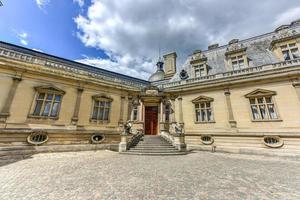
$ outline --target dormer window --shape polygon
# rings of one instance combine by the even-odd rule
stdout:
[[[237,70],[245,68],[245,60],[243,56],[244,55],[238,55],[240,56],[235,56],[231,57],[231,61],[233,70]]]
[[[297,43],[291,43],[287,44],[280,46],[281,50],[284,60],[288,60],[300,58],[299,50],[296,44]]]
[[[207,75],[206,64],[198,64],[200,65],[195,65],[194,68],[195,75],[196,79],[198,77],[206,76]]]

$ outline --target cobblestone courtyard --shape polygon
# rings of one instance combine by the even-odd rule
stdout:
[[[99,151],[95,152],[57,153],[34,155],[32,158],[0,166],[0,200],[26,199],[30,200],[63,199],[69,200],[74,199],[180,199],[283,199],[300,199],[300,162],[292,159],[257,156],[242,155],[202,152],[192,153],[185,156],[155,157],[150,157],[123,155],[108,151]]]

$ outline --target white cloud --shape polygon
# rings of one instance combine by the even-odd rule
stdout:
[[[40,49],[33,48],[31,49],[35,51],[42,52],[42,53],[44,52]]]
[[[187,55],[191,53],[196,49],[207,49],[208,44],[215,43],[226,44],[230,39],[235,38],[241,39],[271,31],[275,29],[274,23],[279,13],[291,10],[289,16],[294,16],[300,11],[292,9],[300,6],[299,0],[290,0],[288,4],[283,0],[277,0],[276,3],[272,0],[247,0],[243,1],[229,0],[225,1],[209,0],[171,0],[167,1],[155,0],[145,0],[141,1],[131,0],[93,0],[86,13],[78,15],[74,20],[77,25],[78,31],[77,35],[84,45],[104,50],[109,55],[110,60],[106,60],[94,58],[87,58],[81,59],[85,62],[93,62],[102,67],[109,68],[109,70],[125,73],[135,76],[144,78],[150,75],[155,69],[155,62],[158,57],[158,49],[161,45],[162,53],[177,51],[179,64],[183,63]],[[283,17],[288,21],[294,17]]]
[[[76,3],[80,6],[78,7],[83,7],[84,5],[84,0],[73,0],[73,3]]]
[[[42,10],[44,10],[45,6],[47,6],[50,2],[50,0],[35,0],[38,7]]]
[[[26,45],[24,46],[28,45],[28,41],[24,39],[20,39],[21,44]]]
[[[275,26],[279,26],[284,24],[288,24],[292,21],[300,18],[300,6],[298,7],[292,8],[285,11],[276,17],[276,21],[274,23]]]
[[[27,41],[28,34],[26,32],[22,31],[21,33],[17,33],[17,37],[19,38],[20,43],[26,46],[27,44],[28,46],[28,39]]]

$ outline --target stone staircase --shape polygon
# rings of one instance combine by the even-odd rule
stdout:
[[[122,152],[122,154],[139,155],[156,155],[160,156],[179,155],[185,155],[186,153],[187,152],[182,152],[177,149],[160,136],[154,135],[156,136],[153,136],[145,135],[139,142],[138,144],[132,147],[127,151],[126,152]]]

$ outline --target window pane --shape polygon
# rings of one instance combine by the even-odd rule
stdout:
[[[60,102],[61,100],[61,95],[56,95],[55,97],[55,101]]]
[[[207,117],[208,121],[212,121],[212,113],[211,109],[208,109],[207,112]]]
[[[201,108],[204,108],[206,106],[204,105],[206,104],[202,103],[200,104]]]
[[[239,66],[240,68],[244,68],[244,60],[239,60]]]
[[[259,115],[258,110],[256,105],[252,105],[251,107],[253,118],[253,119],[257,120],[255,119],[259,119]]]
[[[199,104],[195,104],[195,108],[199,108]]]
[[[206,114],[205,110],[201,110],[201,121],[206,121]]]
[[[47,96],[47,100],[52,100],[53,98],[53,94],[48,94]]]
[[[198,111],[197,109],[196,114],[196,121],[201,121],[199,109]]]
[[[100,107],[99,110],[99,114],[97,118],[99,120],[103,120],[103,119],[104,115],[103,117],[104,112],[104,108],[102,107]]]
[[[264,102],[263,98],[258,98],[257,101],[258,99],[258,103],[264,103]]]
[[[277,119],[277,115],[275,111],[274,106],[273,104],[269,104],[268,107],[269,112],[271,120],[272,119]]]
[[[106,107],[110,107],[111,102],[106,102],[106,106],[105,104]]]
[[[206,103],[206,107],[209,108],[210,108],[210,103],[208,103],[210,102]]]
[[[300,58],[299,52],[297,48],[293,49],[291,49],[291,52],[294,59],[299,58]]]
[[[271,97],[266,97],[265,100],[266,98],[266,103],[272,103]]]
[[[105,102],[100,102],[100,106],[104,106],[105,104]]]
[[[250,99],[250,104],[255,104],[255,99]]]
[[[93,112],[92,119],[98,120],[97,119],[98,109],[95,105]]]
[[[41,93],[38,95],[38,99],[43,100],[44,100],[45,94],[46,93]]]
[[[259,107],[262,118],[263,119],[264,119],[268,118],[266,112],[265,105],[260,105]]]
[[[44,110],[42,114],[44,116],[48,116],[50,111],[51,103],[52,102],[45,102],[45,105]]]
[[[104,110],[104,116],[103,120],[108,120],[109,114],[109,110],[110,109],[106,108]],[[136,113],[137,115],[137,110]]]
[[[295,47],[296,45],[296,43],[293,43],[289,44],[289,47]]]
[[[56,117],[58,115],[59,103],[57,102],[55,103],[54,103],[52,108],[51,115],[49,116],[53,117]]]
[[[35,108],[33,114],[34,115],[40,115],[41,108],[43,103],[43,101],[39,100],[38,101],[37,99]]]
[[[287,45],[284,45],[279,48],[283,49],[286,49],[287,47]]]
[[[283,51],[282,51],[284,59],[285,60],[290,60],[289,51],[287,50]]]

